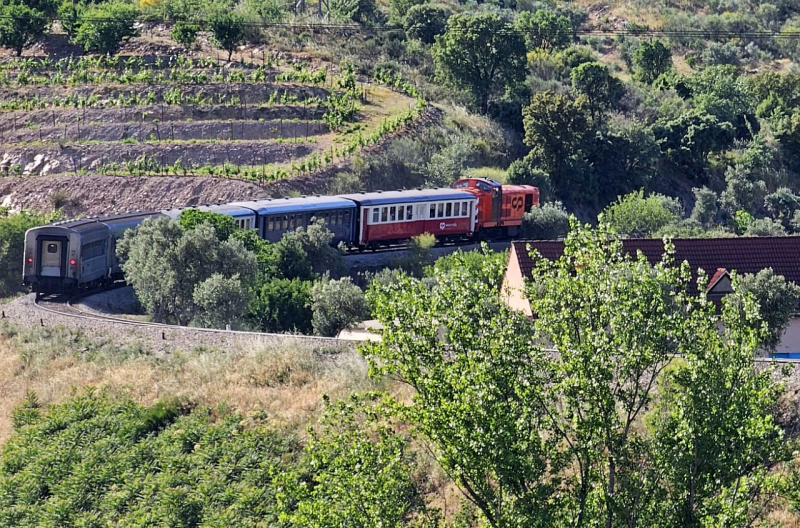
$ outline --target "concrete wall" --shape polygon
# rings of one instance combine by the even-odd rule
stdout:
[[[528,316],[532,316],[530,305],[524,295],[524,288],[525,284],[517,256],[513,244],[509,257],[509,261],[501,289],[501,298],[511,308],[522,312]]]
[[[789,325],[780,342],[776,350],[779,353],[783,353],[800,352],[800,317],[794,317],[790,320]]]

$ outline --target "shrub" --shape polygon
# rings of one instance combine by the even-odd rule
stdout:
[[[748,223],[743,235],[749,237],[761,237],[782,236],[786,236],[787,234],[786,230],[780,222],[767,218],[757,218]]]
[[[544,203],[539,207],[534,207],[524,215],[522,226],[523,236],[528,239],[545,240],[549,240],[562,238],[566,236],[570,229],[570,217],[561,202]]]
[[[795,312],[800,301],[800,287],[785,280],[783,276],[775,274],[771,268],[762,270],[756,274],[748,274],[737,277],[734,281],[734,289],[738,292],[753,294],[759,306],[760,319],[767,324],[768,335],[763,344],[766,348],[774,351],[787,327],[791,314]]]
[[[529,50],[536,49],[542,49],[546,51],[550,51],[566,47],[570,42],[572,34],[570,19],[547,10],[540,9],[533,13],[525,11],[518,16],[516,26],[525,38],[526,45]]]
[[[800,208],[800,196],[796,195],[788,187],[780,187],[775,192],[768,195],[764,198],[765,207],[775,219],[780,221],[787,225],[794,216],[796,211]]]
[[[637,237],[651,236],[667,225],[676,222],[681,218],[682,206],[678,199],[655,193],[645,197],[644,192],[640,190],[621,197],[615,202],[607,207],[603,214],[605,219],[617,233],[628,236]]]
[[[374,20],[378,16],[379,11],[375,0],[330,0],[330,8],[333,18],[341,22],[354,22],[364,24]]]
[[[639,80],[647,84],[651,84],[662,74],[668,71],[672,68],[671,50],[659,40],[651,41],[642,42],[634,53],[633,62],[637,71],[636,75]]]
[[[706,187],[693,189],[695,200],[695,204],[690,215],[691,219],[706,227],[713,224],[715,218],[718,211],[717,202],[717,195],[713,191]]]
[[[311,282],[297,279],[272,279],[263,283],[251,302],[250,311],[254,320],[262,331],[271,332],[298,332],[306,334],[311,332],[312,328],[311,297]]]
[[[198,25],[190,22],[178,21],[172,26],[171,35],[172,39],[178,44],[187,49],[194,47],[200,29]]]
[[[56,217],[31,212],[23,211],[17,214],[9,214],[7,210],[0,208],[0,297],[13,294],[21,290],[22,286],[24,239],[26,230],[53,221]]]
[[[95,51],[103,53],[111,53],[115,52],[124,38],[136,35],[134,24],[139,11],[135,7],[127,3],[118,1],[87,7],[79,11],[72,40],[76,44],[81,46],[87,51]]]
[[[245,0],[244,4],[247,11],[258,16],[263,24],[271,24],[284,22],[287,16],[288,5],[285,0]]]
[[[546,171],[536,166],[533,156],[529,155],[511,163],[507,170],[507,180],[509,184],[526,185],[531,185],[535,186],[539,189],[541,202],[548,200],[552,195],[552,184],[549,176]]]
[[[235,221],[232,217],[225,215],[191,208],[183,210],[178,219],[178,223],[183,231],[190,231],[201,225],[207,224],[213,227],[218,240],[223,241],[227,241],[238,228]]]
[[[210,27],[215,44],[220,48],[228,52],[228,60],[230,61],[234,50],[245,41],[245,23],[244,19],[240,14],[226,10],[220,10],[213,13],[210,20]]]
[[[368,312],[364,295],[361,289],[351,282],[351,278],[347,277],[337,280],[325,280],[315,283],[311,291],[312,323],[314,334],[332,337],[337,335],[343,330],[351,327],[365,317]]]
[[[195,286],[192,293],[192,299],[197,309],[197,314],[193,322],[199,326],[214,328],[224,328],[228,325],[236,329],[241,328],[243,322],[248,314],[244,307],[249,303],[250,293],[237,273],[229,277],[217,272]]]
[[[49,24],[43,12],[31,8],[23,4],[12,3],[4,5],[0,4],[0,47],[10,48],[20,57],[23,51],[42,38]]]
[[[447,19],[449,15],[447,9],[441,6],[424,4],[412,6],[408,11],[404,21],[404,27],[406,35],[412,39],[417,39],[427,44],[433,44],[436,37],[444,32],[447,26]]]

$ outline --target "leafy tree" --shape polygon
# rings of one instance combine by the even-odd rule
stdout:
[[[603,110],[611,107],[621,98],[623,91],[622,83],[610,74],[608,67],[596,62],[582,63],[573,69],[571,75],[573,89],[578,93],[586,96],[593,119]]]
[[[735,138],[733,125],[725,121],[721,121],[714,116],[698,109],[692,109],[674,118],[665,119],[658,122],[654,128],[655,137],[661,140],[661,149],[673,162],[688,169],[700,172],[705,167],[708,155],[713,152],[721,151],[729,147]]]
[[[210,27],[215,44],[220,48],[228,52],[228,61],[230,61],[234,50],[245,41],[245,19],[239,14],[229,10],[218,10],[211,15],[210,22]]]
[[[446,30],[449,13],[447,9],[441,6],[426,4],[412,6],[408,11],[404,21],[404,27],[406,35],[410,38],[419,40],[427,44],[434,44],[435,38]]]
[[[418,277],[422,275],[425,268],[432,260],[431,251],[436,244],[436,237],[430,233],[423,233],[410,239],[407,250],[403,256],[395,260],[393,266],[402,270],[409,275]]]
[[[713,224],[718,211],[717,202],[718,199],[717,194],[707,187],[693,188],[695,200],[695,204],[690,215],[692,219],[696,221],[706,228]]]
[[[796,211],[800,210],[800,196],[795,195],[788,187],[780,187],[774,192],[766,196],[764,200],[765,207],[775,219],[781,221],[784,225],[788,225],[791,220],[794,216]]]
[[[134,288],[137,298],[148,313],[157,321],[187,324],[197,317],[208,319],[213,318],[215,314],[203,313],[203,306],[218,310],[209,294],[216,291],[224,296],[218,300],[226,311],[234,287],[231,281],[223,283],[218,279],[202,288],[202,306],[195,301],[195,293],[200,285],[217,274],[228,279],[238,277],[245,288],[252,282],[256,269],[256,260],[253,254],[245,249],[240,240],[232,239],[223,242],[219,240],[213,227],[203,224],[187,232],[183,231],[178,224],[165,218],[147,220],[135,229],[127,231],[117,246],[117,253],[123,262],[122,266],[126,279]],[[244,302],[240,301],[238,308],[242,315],[246,315],[246,296]]]
[[[572,39],[572,30],[570,19],[565,16],[559,15],[551,11],[541,9],[534,12],[524,11],[517,18],[516,27],[524,37],[528,50],[541,49],[548,52],[566,47]]]
[[[752,295],[758,305],[760,319],[767,325],[767,333],[761,344],[769,350],[774,351],[788,326],[791,314],[795,313],[800,299],[800,287],[793,283],[787,282],[783,276],[775,274],[773,270],[770,268],[762,270],[756,274],[747,274],[735,277],[733,286],[736,291],[742,295],[731,298],[731,302],[741,303],[743,295]]]
[[[311,292],[312,324],[315,334],[332,337],[337,335],[342,331],[363,320],[367,313],[367,307],[362,290],[352,282],[349,276],[338,280],[323,280],[314,284]]]
[[[390,0],[389,5],[389,22],[393,24],[403,24],[407,14],[412,7],[419,5],[422,5],[426,2],[423,0]]]
[[[42,38],[49,24],[43,12],[32,8],[24,4],[11,3],[4,5],[0,4],[0,46],[12,49],[20,57],[23,51]]]
[[[556,188],[564,195],[570,194],[565,190],[576,186],[576,182],[569,182],[569,167],[584,160],[586,156],[585,148],[594,131],[591,125],[587,100],[582,95],[575,99],[567,95],[548,91],[535,94],[532,98],[530,104],[523,109],[523,116],[525,132],[525,143],[532,148],[532,154],[540,159],[542,167],[550,176]]]
[[[374,395],[359,398],[354,396],[349,401],[329,404],[320,426],[311,430],[310,439],[304,450],[305,470],[301,473],[296,492],[291,494],[298,499],[294,512],[284,516],[291,526],[311,528],[341,526],[388,527],[400,528],[407,525],[406,520],[411,513],[422,509],[419,491],[412,479],[413,461],[405,438],[395,433],[389,425],[380,422],[375,408]]]
[[[219,273],[214,273],[207,279],[196,285],[193,291],[192,298],[197,310],[198,314],[194,322],[200,326],[215,328],[224,328],[228,325],[234,328],[241,328],[243,322],[249,313],[242,308],[249,302],[250,292],[237,274],[227,277]]]
[[[633,62],[636,69],[636,75],[639,80],[647,84],[651,84],[662,74],[672,69],[671,50],[659,40],[652,41],[643,41],[634,53]]]
[[[178,21],[173,26],[170,33],[173,40],[178,44],[187,49],[194,47],[200,28],[198,24],[182,21]]]
[[[256,14],[263,24],[271,24],[284,22],[287,17],[288,3],[284,0],[245,0],[244,6],[248,12]]]
[[[330,6],[331,12],[335,19],[344,22],[353,22],[365,24],[375,19],[379,11],[375,0],[330,0]]]
[[[719,526],[723,515],[737,516],[734,525],[742,526],[740,512],[751,513],[763,520],[769,511],[770,489],[765,487],[772,465],[790,455],[772,415],[781,388],[771,372],[755,368],[753,357],[759,332],[751,304],[741,311],[726,311],[721,332],[713,303],[687,295],[690,274],[685,266],[674,266],[668,254],[662,263],[652,267],[643,255],[627,256],[609,231],[574,227],[565,241],[564,256],[552,263],[539,259],[527,292],[535,318],[530,321],[499,303],[499,290],[464,269],[436,275],[432,283],[406,277],[370,290],[377,317],[384,325],[382,340],[365,346],[372,376],[396,376],[414,389],[413,397],[394,402],[395,412],[414,427],[445,470],[491,526]],[[671,383],[670,389],[660,389],[656,413],[650,413],[658,384]],[[546,342],[557,350],[555,354],[544,351],[539,343]],[[675,353],[688,355],[688,362],[673,359]],[[664,403],[660,392],[675,389]],[[732,492],[739,482],[748,493]]]
[[[723,207],[729,214],[733,214],[737,211],[745,211],[750,212],[755,209],[755,203],[760,201],[765,194],[766,184],[761,180],[757,180],[758,174],[751,170],[745,165],[741,164],[737,164],[726,169],[725,174],[726,188],[722,193],[720,197],[720,202]]]
[[[430,266],[425,268],[425,277],[432,277],[458,273],[462,269],[475,276],[482,276],[491,284],[499,288],[502,282],[506,264],[508,259],[507,251],[499,252],[490,250],[488,246],[484,241],[479,249],[468,251],[459,250],[439,258]]]
[[[25,234],[28,229],[53,221],[58,218],[54,215],[49,216],[38,213],[25,211],[15,214],[10,214],[6,209],[0,208],[0,297],[11,295],[21,290],[22,286],[24,240]]]
[[[485,13],[476,15],[456,14],[450,17],[447,31],[438,37],[432,51],[438,77],[446,84],[454,88],[467,91],[473,96],[481,112],[486,114],[492,94],[500,90],[514,86],[524,80],[525,70],[525,46],[523,37],[514,27],[504,21],[496,14]]]
[[[645,197],[644,192],[640,190],[621,197],[614,203],[608,206],[603,214],[603,219],[620,234],[635,237],[644,237],[653,235],[665,226],[678,221],[682,213],[682,206],[679,200],[655,193]]]
[[[178,223],[182,230],[189,231],[203,224],[207,224],[214,228],[217,238],[221,241],[225,241],[229,239],[234,232],[238,229],[235,220],[229,216],[217,213],[197,210],[199,209],[190,208],[182,211],[178,219]]]
[[[310,333],[312,329],[311,316],[311,282],[297,279],[274,279],[263,282],[251,302],[250,311],[254,320],[258,325],[260,329],[266,332],[298,332],[306,334]]]
[[[595,200],[600,204],[606,204],[615,199],[620,195],[648,185],[657,173],[660,154],[660,147],[651,127],[633,120],[629,121],[613,120],[601,128],[588,146],[583,148],[588,150],[587,161],[591,168],[593,176],[591,182],[593,194],[589,194],[588,199]]]
[[[542,169],[536,166],[535,156],[527,155],[525,157],[514,161],[509,166],[506,172],[506,177],[509,184],[523,184],[536,186],[539,190],[540,194],[540,202],[549,199],[552,193],[552,183],[548,174]]]
[[[764,237],[779,236],[786,236],[787,233],[784,227],[780,222],[767,218],[757,218],[748,223],[746,228],[744,231],[743,236],[760,236]]]
[[[335,275],[341,274],[344,264],[342,255],[339,250],[331,246],[334,235],[327,227],[324,221],[320,219],[305,228],[299,228],[294,231],[286,232],[278,243],[273,245],[277,269],[284,277],[290,279],[297,278],[305,280],[310,280],[326,272]]]
[[[88,6],[77,11],[78,16],[73,29],[74,35],[71,39],[73,43],[81,46],[87,51],[95,51],[103,53],[112,53],[117,50],[124,37],[135,36],[136,32],[134,25],[138,11],[132,4],[120,1]]]
[[[537,240],[549,240],[563,238],[569,232],[570,226],[570,220],[569,215],[560,202],[554,202],[544,203],[539,207],[534,207],[524,215],[522,226],[522,231],[525,238]]]

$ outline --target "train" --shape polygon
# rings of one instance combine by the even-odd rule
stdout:
[[[489,178],[463,178],[444,188],[365,192],[332,196],[310,196],[206,205],[158,211],[136,212],[67,220],[33,228],[25,233],[23,284],[39,295],[75,292],[100,286],[123,278],[121,264],[116,255],[116,244],[126,231],[134,228],[149,218],[165,217],[175,220],[188,208],[231,216],[240,229],[254,229],[260,237],[271,242],[278,242],[284,233],[307,226],[316,219],[322,219],[334,235],[332,243],[356,251],[372,250],[402,243],[417,235],[430,232],[441,242],[514,237],[520,233],[524,213],[539,204],[539,189],[528,185],[504,185]]]

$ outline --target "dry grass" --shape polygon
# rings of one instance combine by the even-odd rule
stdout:
[[[84,386],[106,387],[110,390],[128,393],[136,400],[145,404],[169,397],[185,397],[199,404],[214,407],[221,405],[245,413],[255,410],[265,411],[276,423],[301,432],[322,410],[322,394],[328,394],[334,399],[345,397],[351,393],[379,388],[366,377],[367,366],[361,356],[349,349],[337,350],[317,349],[298,341],[288,341],[275,347],[253,344],[226,351],[197,349],[187,352],[158,356],[150,355],[139,347],[120,348],[107,341],[91,339],[65,329],[32,329],[18,332],[5,326],[5,332],[0,334],[0,444],[11,435],[11,410],[23,400],[26,391],[34,390],[43,404],[59,402]]]

